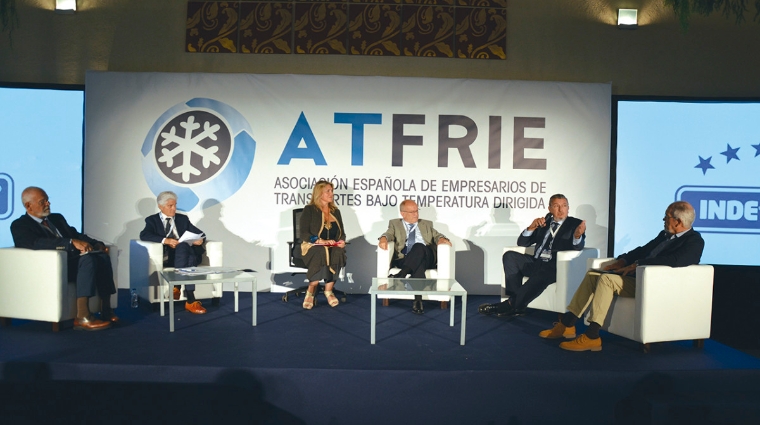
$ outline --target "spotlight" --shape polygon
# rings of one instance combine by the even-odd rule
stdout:
[[[55,0],[55,7],[56,13],[67,14],[72,14],[76,12],[76,0]]]
[[[618,28],[625,29],[634,29],[638,27],[637,20],[637,9],[618,9],[618,18],[617,22]]]

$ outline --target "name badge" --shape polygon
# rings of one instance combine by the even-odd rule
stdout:
[[[551,250],[545,250],[543,251],[542,251],[539,257],[541,260],[546,261],[550,261],[552,258],[552,254]]]

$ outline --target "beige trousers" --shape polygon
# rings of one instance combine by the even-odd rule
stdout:
[[[603,325],[607,314],[611,306],[614,295],[633,298],[635,296],[636,278],[631,276],[622,276],[617,274],[588,271],[581,284],[575,293],[567,309],[577,317],[581,318],[584,311],[591,305],[590,315],[588,321]]]

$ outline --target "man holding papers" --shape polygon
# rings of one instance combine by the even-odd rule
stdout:
[[[140,240],[159,243],[163,243],[164,253],[164,266],[177,268],[192,267],[198,265],[204,252],[203,243],[205,239],[205,234],[191,223],[186,215],[176,213],[177,195],[171,191],[160,192],[157,198],[157,202],[160,212],[145,218],[145,227],[140,233]],[[185,285],[185,294],[187,301],[185,306],[188,311],[195,314],[205,314],[206,310],[194,296],[194,285]],[[179,286],[174,286],[173,295],[174,300],[181,298]]]
[[[601,271],[589,270],[576,292],[560,322],[555,323],[554,327],[540,332],[539,337],[553,339],[565,338],[574,340],[560,343],[560,348],[570,351],[600,351],[602,347],[599,331],[611,306],[614,295],[626,297],[634,297],[636,292],[636,268],[640,265],[663,265],[673,267],[684,267],[699,263],[704,247],[704,241],[699,233],[691,228],[695,217],[695,209],[686,201],[677,201],[669,205],[663,218],[664,228],[656,237],[645,245],[617,257],[615,262],[607,266]],[[589,325],[584,333],[576,338],[575,323],[589,307],[591,309],[588,318]]]

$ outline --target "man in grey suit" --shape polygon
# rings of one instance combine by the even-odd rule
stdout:
[[[381,249],[387,249],[389,242],[395,242],[393,259],[391,263],[392,267],[400,268],[401,272],[388,277],[402,278],[406,277],[417,278],[425,278],[425,270],[435,267],[437,262],[435,245],[446,244],[451,246],[451,242],[434,228],[432,221],[419,219],[418,205],[412,200],[406,199],[400,205],[400,211],[403,218],[390,220],[388,228],[379,240],[378,245]],[[418,314],[424,314],[421,297],[416,295],[413,304],[413,313]]]

